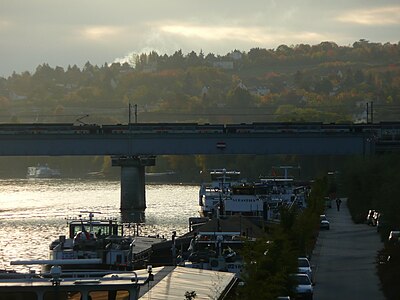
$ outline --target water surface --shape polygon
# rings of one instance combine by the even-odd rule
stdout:
[[[121,220],[120,205],[120,181],[87,180],[75,179],[50,179],[32,180],[23,179],[19,180],[0,180],[0,268],[10,268],[10,261],[14,260],[39,259],[48,259],[49,243],[60,235],[68,235],[66,217],[77,217],[83,211],[91,211],[102,212],[101,217],[112,217]],[[143,235],[158,234],[170,237],[173,230],[180,234],[186,233],[188,226],[188,218],[192,216],[198,216],[198,187],[194,186],[168,185],[146,185],[146,200],[147,206],[144,222],[141,228]]]

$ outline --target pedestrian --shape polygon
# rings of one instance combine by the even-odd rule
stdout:
[[[337,211],[340,211],[340,207],[341,203],[342,202],[340,198],[338,198],[336,199]]]

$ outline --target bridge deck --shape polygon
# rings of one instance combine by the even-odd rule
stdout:
[[[137,134],[133,135],[123,134],[70,134],[66,135],[56,134],[36,134],[0,135],[0,156],[54,156],[117,155],[189,155],[246,154],[267,155],[280,154],[319,155],[341,155],[368,154],[372,152],[374,143],[363,134],[347,133],[330,134],[304,133],[278,133],[274,134],[246,133],[238,134],[216,133],[212,134],[183,133],[179,134]]]

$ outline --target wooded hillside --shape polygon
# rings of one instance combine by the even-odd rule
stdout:
[[[186,121],[220,123],[242,122],[295,121],[318,121],[329,122],[366,120],[367,103],[374,105],[374,121],[398,119],[400,99],[400,44],[381,44],[360,40],[349,46],[339,46],[332,42],[324,42],[317,45],[302,44],[293,46],[282,45],[274,49],[253,48],[247,52],[234,50],[224,56],[192,52],[184,55],[180,49],[170,56],[154,52],[140,54],[132,58],[131,64],[114,63],[95,66],[88,62],[81,69],[75,65],[65,69],[58,66],[52,67],[45,63],[38,66],[33,74],[25,72],[0,79],[0,108],[2,112],[0,122],[73,122],[82,115],[90,114],[84,121],[90,123],[128,123],[128,104],[137,105],[139,122],[151,121]]]

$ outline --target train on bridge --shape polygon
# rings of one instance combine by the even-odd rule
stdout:
[[[334,123],[310,122],[265,122],[267,123],[233,124],[214,124],[182,123],[135,123],[110,125],[84,124],[78,125],[71,123],[0,123],[0,135],[17,134],[93,134],[101,134],[105,135],[112,134],[249,134],[247,133],[256,134],[283,134],[294,134],[298,133],[305,134],[309,133],[318,134],[366,134],[380,140],[400,140],[400,122],[385,122],[364,124],[348,123]]]

